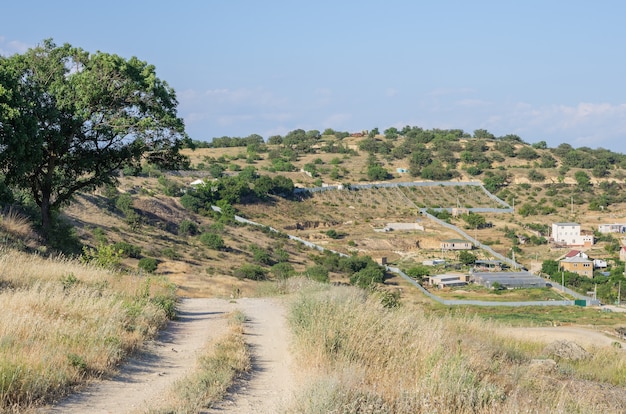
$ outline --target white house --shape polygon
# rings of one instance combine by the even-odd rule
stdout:
[[[615,223],[611,224],[601,224],[597,227],[599,232],[604,234],[611,233],[626,233],[626,224]]]
[[[594,239],[593,235],[589,235],[581,234],[581,226],[577,223],[569,222],[571,223],[552,223],[552,229],[551,238],[554,243],[561,244],[568,246],[583,246],[588,247],[594,245]]]

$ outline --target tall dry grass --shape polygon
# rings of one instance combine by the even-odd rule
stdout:
[[[0,233],[4,234],[6,239],[10,239],[12,243],[24,243],[26,246],[38,240],[39,238],[37,234],[33,228],[31,220],[27,217],[21,214],[13,208],[9,208],[0,215]]]
[[[147,338],[152,337],[167,320],[168,309],[174,302],[174,287],[164,280],[143,278],[132,275],[123,275],[84,265],[76,261],[61,258],[48,259],[11,250],[0,250],[0,303],[2,307],[0,314],[0,411],[20,410],[66,393],[88,378],[110,373],[120,360]]]
[[[438,317],[404,309],[391,310],[383,308],[375,298],[353,288],[335,287],[315,294],[302,295],[293,303],[289,320],[294,331],[299,364],[316,380],[311,381],[288,412],[307,413],[329,412],[346,413],[374,412],[381,413],[411,413],[430,412],[451,413],[554,412],[560,413],[583,412],[621,412],[626,404],[626,388],[612,380],[624,374],[623,365],[626,357],[621,350],[604,350],[585,362],[551,363],[542,353],[543,345],[499,336],[497,325],[469,316]],[[613,369],[600,362],[607,359],[622,361]],[[584,366],[596,366],[596,373],[603,371],[603,378]],[[591,362],[598,357],[598,365]]]

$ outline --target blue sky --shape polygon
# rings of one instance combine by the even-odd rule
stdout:
[[[58,44],[67,43],[94,52],[98,50],[127,57],[136,56],[156,66],[157,74],[177,91],[180,114],[192,139],[205,140],[220,136],[281,135],[296,128],[349,131],[410,125],[426,128],[460,128],[470,133],[483,128],[498,136],[515,133],[530,144],[543,140],[553,147],[565,142],[577,147],[605,148],[626,154],[626,1],[531,0],[521,1],[367,1],[248,1],[240,0],[156,1],[110,0],[106,2],[21,0],[4,3],[0,19],[0,55],[18,54],[50,37]]]

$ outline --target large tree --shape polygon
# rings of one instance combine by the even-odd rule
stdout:
[[[177,102],[174,90],[156,76],[154,67],[134,57],[126,59],[116,55],[99,52],[91,53],[67,44],[58,47],[52,40],[45,40],[43,44],[20,54],[0,58],[0,171],[4,173],[8,183],[29,190],[40,209],[43,233],[47,235],[50,229],[52,213],[70,200],[76,192],[115,182],[118,170],[126,165],[139,163],[144,156],[165,163],[179,156],[178,150],[184,137],[184,125],[176,112]]]

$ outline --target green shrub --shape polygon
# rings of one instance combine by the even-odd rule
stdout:
[[[265,280],[267,275],[267,270],[266,270],[260,266],[251,264],[245,264],[240,267],[234,270],[234,274],[237,278],[241,279],[260,280]]]
[[[141,258],[141,247],[133,245],[127,242],[118,242],[113,245],[114,249],[120,252],[121,255],[125,257],[137,258]]]
[[[179,235],[188,235],[193,236],[197,234],[198,232],[198,227],[196,223],[190,220],[186,219],[182,220],[179,226],[179,232],[178,230]]]
[[[175,249],[171,248],[166,248],[161,251],[162,255],[167,258],[171,260],[176,260],[181,258],[181,256]]]
[[[324,283],[329,283],[329,272],[327,268],[321,265],[316,265],[307,268],[304,272],[305,276],[313,280]]]
[[[133,211],[132,208],[133,202],[132,197],[131,195],[127,193],[123,193],[118,196],[115,203],[116,208],[126,215],[127,214],[131,211]]]
[[[145,258],[140,259],[138,263],[138,268],[145,271],[149,273],[154,273],[158,267],[158,263],[157,259],[153,258],[143,257]]]
[[[81,262],[93,264],[100,267],[111,268],[116,268],[120,265],[122,256],[120,251],[115,249],[113,245],[100,244],[95,248],[90,248],[86,246],[83,249],[83,254],[81,257]]]
[[[214,233],[206,232],[200,235],[200,241],[205,245],[210,248],[214,250],[221,250],[225,248],[225,243],[221,236]]]
[[[274,276],[279,279],[287,279],[295,274],[295,270],[291,264],[285,262],[281,262],[276,264],[271,267],[271,271]]]

